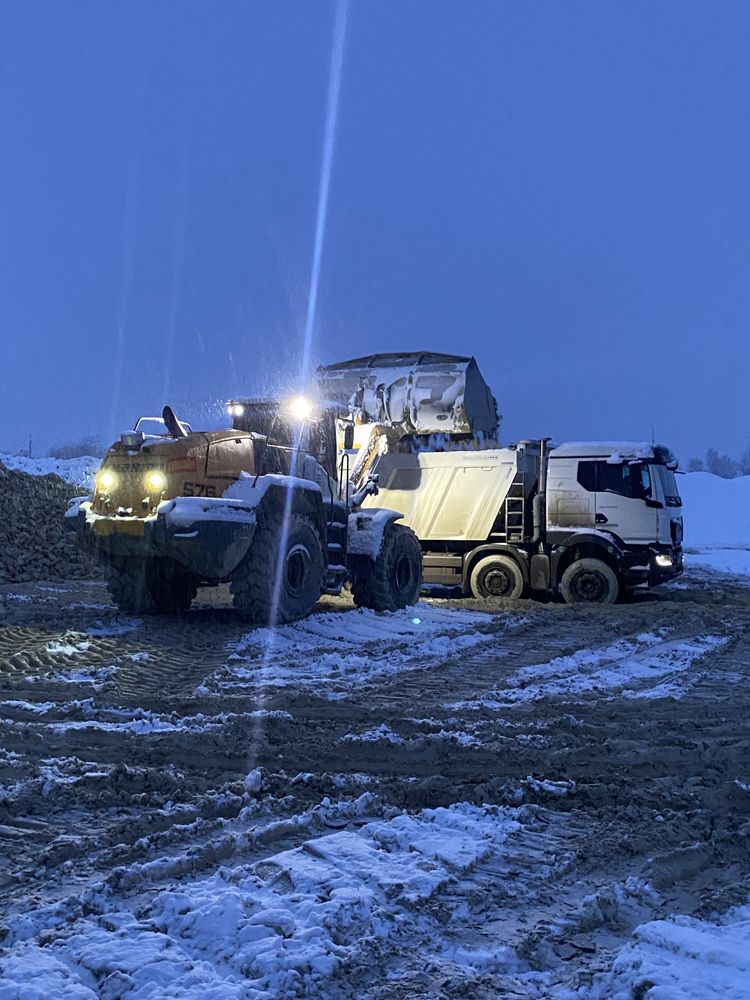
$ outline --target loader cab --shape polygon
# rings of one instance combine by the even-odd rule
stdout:
[[[263,443],[258,452],[257,472],[261,475],[269,474],[291,476],[317,483],[325,496],[331,499],[341,494],[337,474],[335,415],[331,410],[316,406],[300,396],[285,400],[255,397],[230,400],[225,406],[234,430],[261,436]]]
[[[682,539],[681,501],[675,477],[676,459],[668,449],[657,445],[633,443],[573,443],[560,446],[550,452],[548,480],[548,531],[579,528],[597,529],[614,535],[628,546],[679,545]]]

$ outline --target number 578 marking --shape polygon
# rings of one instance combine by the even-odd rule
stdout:
[[[216,486],[208,484],[189,482],[185,481],[183,485],[183,495],[187,496],[204,497],[216,497]]]

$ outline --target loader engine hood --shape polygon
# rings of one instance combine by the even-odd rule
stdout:
[[[148,436],[137,432],[127,433],[109,449],[96,476],[91,508],[97,514],[118,517],[150,517],[162,501],[181,496],[218,497],[244,472],[254,475],[257,467],[257,450],[266,440],[257,434],[230,431],[196,432],[189,431],[176,438],[168,435]]]

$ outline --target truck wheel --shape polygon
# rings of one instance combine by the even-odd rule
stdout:
[[[598,558],[583,558],[575,561],[564,571],[561,581],[561,591],[564,599],[568,604],[589,602],[593,603],[612,604],[617,600],[620,589],[618,577],[608,564]]]
[[[196,579],[175,565],[162,560],[139,560],[117,565],[109,569],[108,590],[112,599],[119,609],[128,613],[147,614],[180,614],[188,609],[197,592]]]
[[[386,527],[380,551],[375,560],[365,557],[358,559],[352,567],[352,594],[355,605],[381,611],[395,611],[416,603],[420,592],[422,576],[422,552],[416,534],[405,525],[391,523]]]
[[[309,518],[299,515],[290,515],[285,543],[283,537],[282,516],[266,516],[257,526],[251,547],[234,576],[230,585],[235,609],[243,620],[254,625],[283,624],[302,618],[310,613],[320,596],[324,584],[325,566],[322,542],[317,528]],[[283,542],[284,547],[277,599],[274,594]]]
[[[497,598],[517,599],[522,596],[524,589],[524,579],[520,568],[514,559],[508,556],[492,554],[482,559],[474,566],[470,576],[469,586],[473,596],[480,599]]]

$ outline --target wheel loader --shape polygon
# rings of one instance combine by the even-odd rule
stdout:
[[[76,533],[80,544],[104,564],[113,603],[128,613],[180,614],[188,609],[200,586],[229,583],[234,606],[243,620],[253,624],[282,624],[307,616],[322,594],[337,594],[349,583],[356,605],[390,612],[417,602],[421,583],[421,549],[413,530],[399,523],[398,512],[359,505],[378,488],[373,479],[355,494],[350,493],[346,474],[337,478],[334,411],[314,412],[300,399],[289,409],[269,399],[232,402],[233,428],[216,431],[194,431],[166,405],[160,418],[143,418],[109,448],[98,471],[92,495],[71,501],[65,524]]]

